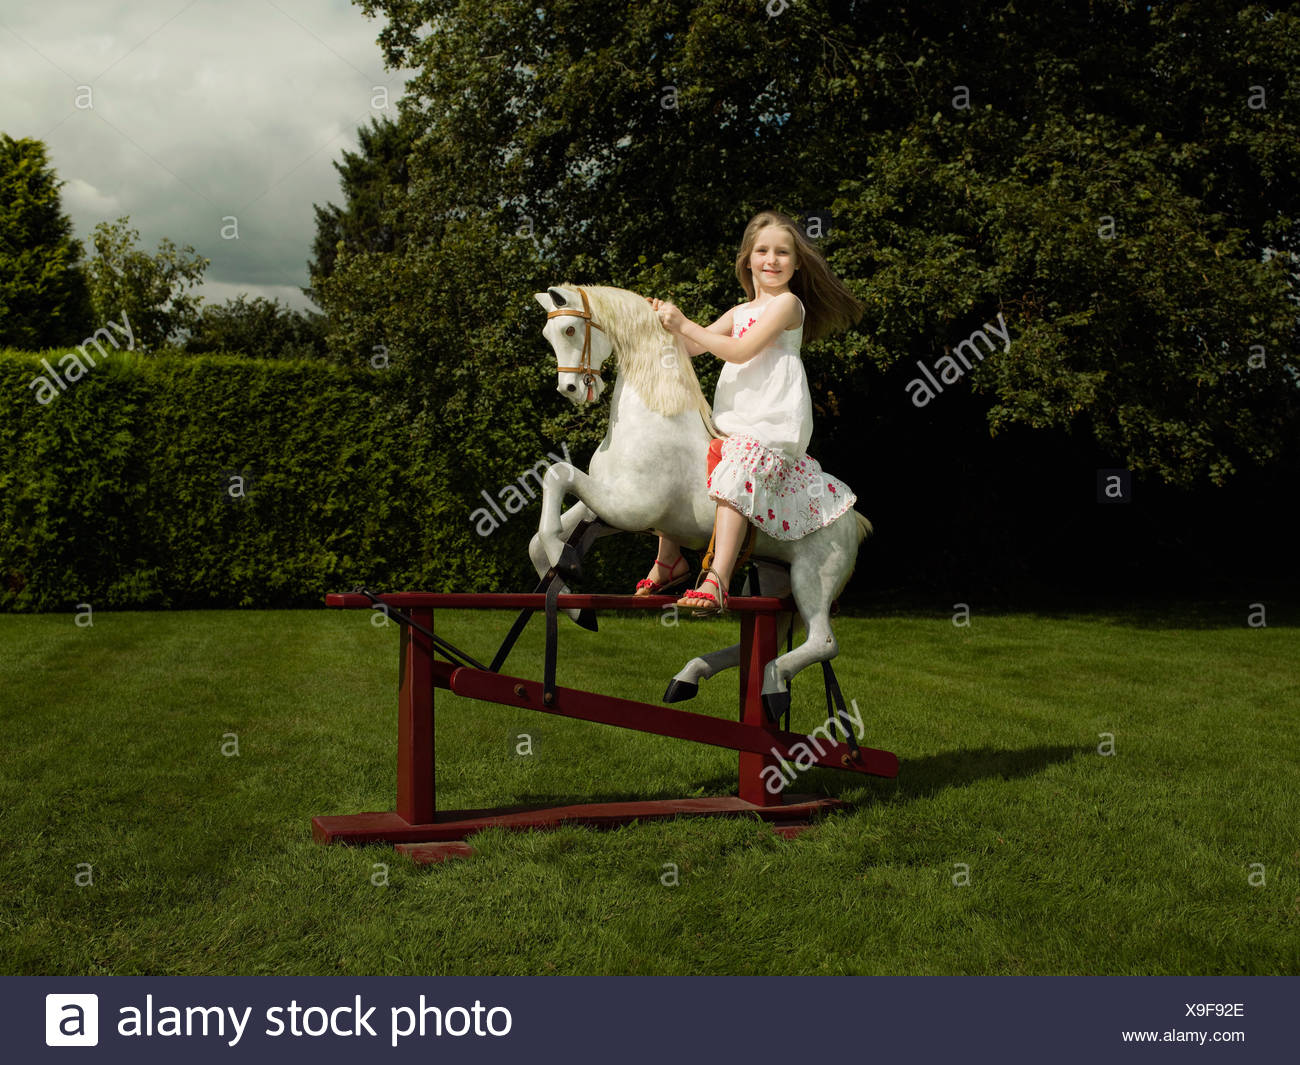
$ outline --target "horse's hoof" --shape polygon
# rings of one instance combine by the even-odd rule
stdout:
[[[779,724],[782,718],[789,712],[791,704],[791,698],[788,691],[782,692],[763,693],[762,700],[765,713],[770,723],[774,725]]]
[[[590,608],[584,608],[579,611],[578,617],[574,619],[576,624],[585,629],[592,632],[598,632],[598,627],[597,616],[595,610]]]
[[[698,694],[698,684],[672,679],[668,686],[662,701],[666,703],[674,703],[689,700]]]

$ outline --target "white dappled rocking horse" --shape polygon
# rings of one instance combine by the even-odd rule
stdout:
[[[710,542],[717,504],[706,495],[706,454],[713,432],[710,410],[681,339],[667,332],[644,297],[615,287],[562,285],[534,295],[548,313],[543,332],[558,358],[558,391],[577,405],[595,403],[605,391],[600,369],[613,353],[619,370],[612,395],[608,430],[585,473],[566,461],[552,464],[544,478],[539,529],[529,545],[530,557],[540,578],[552,567],[565,576],[579,572],[579,556],[566,542],[581,521],[596,519],[610,527],[599,532],[627,531],[664,535],[698,551]],[[788,578],[783,568],[764,568],[764,595],[792,596],[808,632],[805,642],[767,664],[762,689],[764,706],[774,722],[789,709],[788,680],[808,665],[831,660],[839,651],[830,623],[830,608],[854,571],[858,547],[872,529],[867,519],[853,509],[828,526],[795,541],[780,541],[757,530],[753,548],[754,561],[771,560],[789,565]],[[671,681],[664,701],[675,702],[695,696],[699,681],[739,664],[740,644],[691,659]],[[563,498],[571,493],[580,501],[561,514]],[[777,640],[785,639],[791,619],[785,616]]]

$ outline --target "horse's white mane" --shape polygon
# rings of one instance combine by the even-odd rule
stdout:
[[[620,373],[650,409],[664,416],[673,416],[689,410],[698,410],[712,431],[711,408],[703,393],[680,336],[668,333],[645,298],[629,291],[615,287],[583,285],[592,305],[593,318],[604,329],[612,344]],[[562,288],[572,290],[577,287],[566,282]]]

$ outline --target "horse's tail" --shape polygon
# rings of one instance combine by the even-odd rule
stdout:
[[[874,533],[873,527],[870,521],[858,511],[854,510],[853,514],[857,522],[858,528],[858,544],[860,545],[863,541]]]

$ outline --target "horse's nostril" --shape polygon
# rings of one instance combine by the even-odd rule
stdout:
[[[566,387],[568,392],[576,392],[576,384],[570,384]]]

